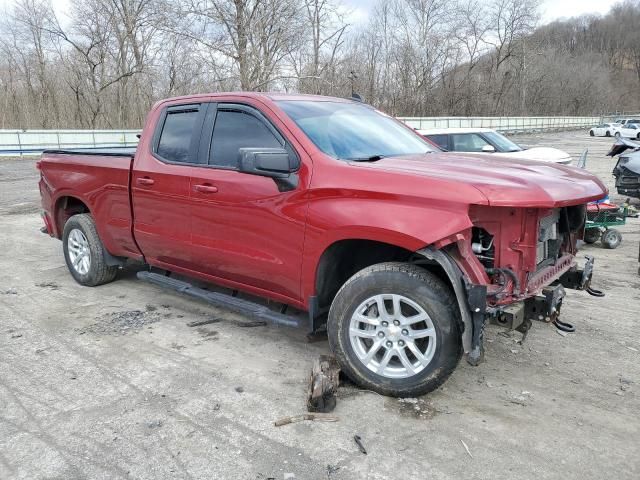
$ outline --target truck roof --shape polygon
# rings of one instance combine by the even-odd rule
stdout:
[[[161,103],[178,100],[187,99],[191,99],[204,96],[209,97],[241,96],[248,98],[267,98],[273,101],[289,100],[294,101],[304,101],[302,100],[313,101],[337,102],[346,103],[355,102],[355,100],[343,98],[319,95],[292,93],[270,92],[261,92],[237,91],[235,92],[215,92],[192,95],[179,96],[161,100]]]

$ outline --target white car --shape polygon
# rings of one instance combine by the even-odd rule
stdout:
[[[558,149],[546,147],[523,148],[494,130],[487,128],[443,128],[439,129],[426,129],[416,130],[419,134],[446,151],[464,152],[473,154],[488,153],[499,156],[564,164],[571,164],[572,158],[568,153]]]
[[[610,137],[615,135],[615,134],[622,125],[617,123],[604,123],[592,128],[591,128],[589,132],[590,136],[603,136]]]
[[[635,123],[638,124],[640,123],[640,119],[634,118],[627,118],[625,119],[616,119],[615,122],[616,123],[620,125],[626,125]]]
[[[615,136],[618,137],[623,137],[635,139],[640,139],[640,124],[636,123],[627,123],[621,127],[616,131]]]

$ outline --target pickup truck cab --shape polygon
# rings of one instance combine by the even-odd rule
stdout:
[[[555,320],[559,314],[565,287],[589,289],[593,261],[578,270],[576,242],[583,235],[586,203],[606,196],[606,189],[594,175],[572,167],[479,155],[441,153],[405,125],[365,104],[349,100],[316,96],[253,93],[224,93],[181,97],[158,102],[151,110],[135,152],[46,151],[38,163],[45,232],[62,240],[65,259],[72,276],[82,285],[95,286],[114,280],[121,265],[129,259],[274,301],[308,312],[309,331],[327,330],[329,342],[344,372],[360,385],[388,395],[409,396],[432,391],[450,375],[464,352],[472,365],[481,362],[484,324],[489,321],[526,332],[532,319]],[[168,279],[183,291],[190,291],[181,283]]]

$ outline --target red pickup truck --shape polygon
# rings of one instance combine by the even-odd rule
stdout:
[[[308,329],[314,333],[326,329],[329,342],[344,372],[360,385],[387,395],[407,396],[434,390],[450,375],[464,352],[469,362],[477,365],[483,358],[482,336],[487,321],[526,333],[533,319],[556,321],[566,288],[590,289],[593,259],[578,269],[576,241],[583,236],[586,202],[604,197],[607,189],[594,175],[568,166],[440,152],[405,125],[365,104],[349,100],[317,96],[247,93],[186,96],[158,102],[150,112],[136,151],[46,151],[38,163],[45,233],[60,239],[70,273],[81,285],[94,286],[113,281],[125,260],[139,260],[151,268],[138,276],[226,307],[285,324],[296,323],[285,312],[288,305],[308,313]],[[210,291],[170,276],[169,271],[232,289],[233,295]],[[259,303],[236,297],[237,290],[271,301]]]

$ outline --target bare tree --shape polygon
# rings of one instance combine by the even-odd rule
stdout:
[[[211,50],[213,63],[219,71],[222,67],[227,66],[229,74],[237,79],[241,90],[263,90],[269,87],[270,82],[281,74],[284,66],[284,60],[293,49],[300,36],[301,26],[300,18],[301,10],[297,2],[290,0],[191,0],[183,5],[182,12],[184,16],[190,19],[191,28],[185,34],[205,48]]]
[[[623,0],[607,16],[587,15],[538,27],[538,0],[377,0],[366,23],[347,26],[348,11],[342,0],[70,0],[67,16],[52,8],[51,0],[13,0],[6,16],[0,22],[0,127],[44,128],[63,127],[140,127],[150,105],[162,97],[191,93],[228,90],[280,90],[348,96],[354,88],[366,101],[395,115],[591,114],[611,110],[640,110],[640,6],[636,0]]]

